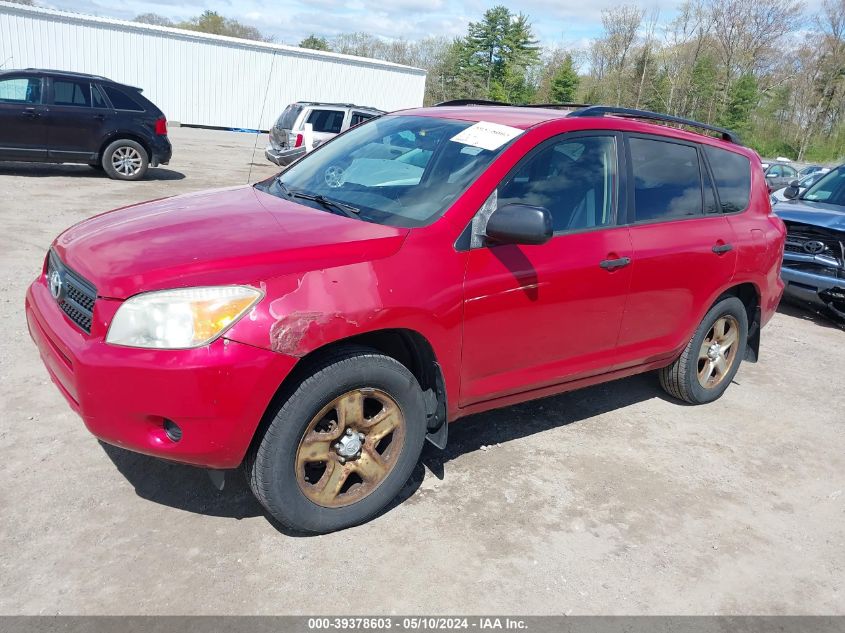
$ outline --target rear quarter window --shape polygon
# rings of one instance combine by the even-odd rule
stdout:
[[[111,102],[114,109],[141,112],[146,110],[139,102],[126,92],[117,88],[110,86],[103,86],[103,90]]]
[[[721,210],[726,213],[734,213],[744,211],[748,206],[750,198],[751,182],[751,165],[749,159],[739,154],[710,146],[703,147],[713,175],[721,204]]]

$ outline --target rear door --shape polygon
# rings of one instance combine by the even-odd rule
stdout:
[[[58,161],[83,162],[94,160],[104,137],[112,113],[99,89],[88,80],[56,77],[51,80],[52,88],[49,92],[51,99],[48,134],[49,152],[50,158]]]
[[[633,252],[631,287],[620,332],[618,354],[620,368],[665,358],[684,345],[707,309],[714,295],[732,279],[736,263],[735,238],[731,225],[718,207],[711,178],[697,145],[664,137],[627,134],[629,165],[630,230]]]
[[[43,103],[43,79],[38,76],[18,74],[0,78],[0,160],[36,160],[45,159],[47,155],[47,110]]]
[[[303,123],[311,123],[313,131],[313,146],[316,147],[340,133],[342,130],[347,111],[342,108],[338,109],[321,107],[313,107],[307,114]]]

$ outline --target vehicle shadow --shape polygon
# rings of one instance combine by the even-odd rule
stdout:
[[[824,328],[840,330],[845,330],[845,321],[837,319],[835,315],[816,308],[809,304],[804,304],[793,301],[783,300],[778,307],[777,312],[789,316],[812,322]]]
[[[0,163],[0,176],[6,175],[38,178],[55,177],[62,177],[102,179],[110,179],[103,171],[95,169],[87,165],[73,164],[27,163],[22,162],[16,163]],[[187,177],[181,172],[162,167],[150,167],[141,182],[148,180],[162,181],[181,180]]]
[[[644,374],[572,392],[467,417],[450,426],[448,446],[443,452],[426,442],[420,462],[399,495],[377,516],[384,515],[414,495],[424,480],[426,467],[437,479],[444,479],[448,462],[486,446],[504,443],[571,424],[653,398],[659,398],[677,402],[661,391],[653,374]],[[137,495],[152,502],[190,512],[212,516],[239,519],[263,516],[281,533],[292,537],[306,536],[281,525],[268,514],[253,496],[242,473],[238,471],[227,471],[225,487],[221,492],[214,487],[203,469],[153,458],[100,442],[105,453],[134,488]]]

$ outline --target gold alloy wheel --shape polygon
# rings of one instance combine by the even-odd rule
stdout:
[[[303,493],[317,505],[333,508],[345,506],[358,502],[373,492],[394,468],[402,450],[406,430],[405,419],[400,407],[387,393],[376,389],[360,388],[343,394],[324,407],[309,423],[297,449],[295,465],[297,481]]]
[[[725,315],[716,320],[701,345],[698,357],[697,373],[700,385],[707,389],[713,388],[721,383],[732,367],[737,356],[739,335],[739,325],[737,319],[731,315]]]

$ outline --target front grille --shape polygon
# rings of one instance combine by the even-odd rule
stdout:
[[[95,287],[82,277],[66,266],[54,252],[50,251],[48,259],[47,278],[47,283],[53,296],[64,313],[81,329],[88,334],[91,330],[94,304],[97,296]]]
[[[837,268],[845,267],[845,237],[832,231],[806,225],[791,223],[787,223],[787,233],[785,247],[785,252],[812,257],[817,263]]]

